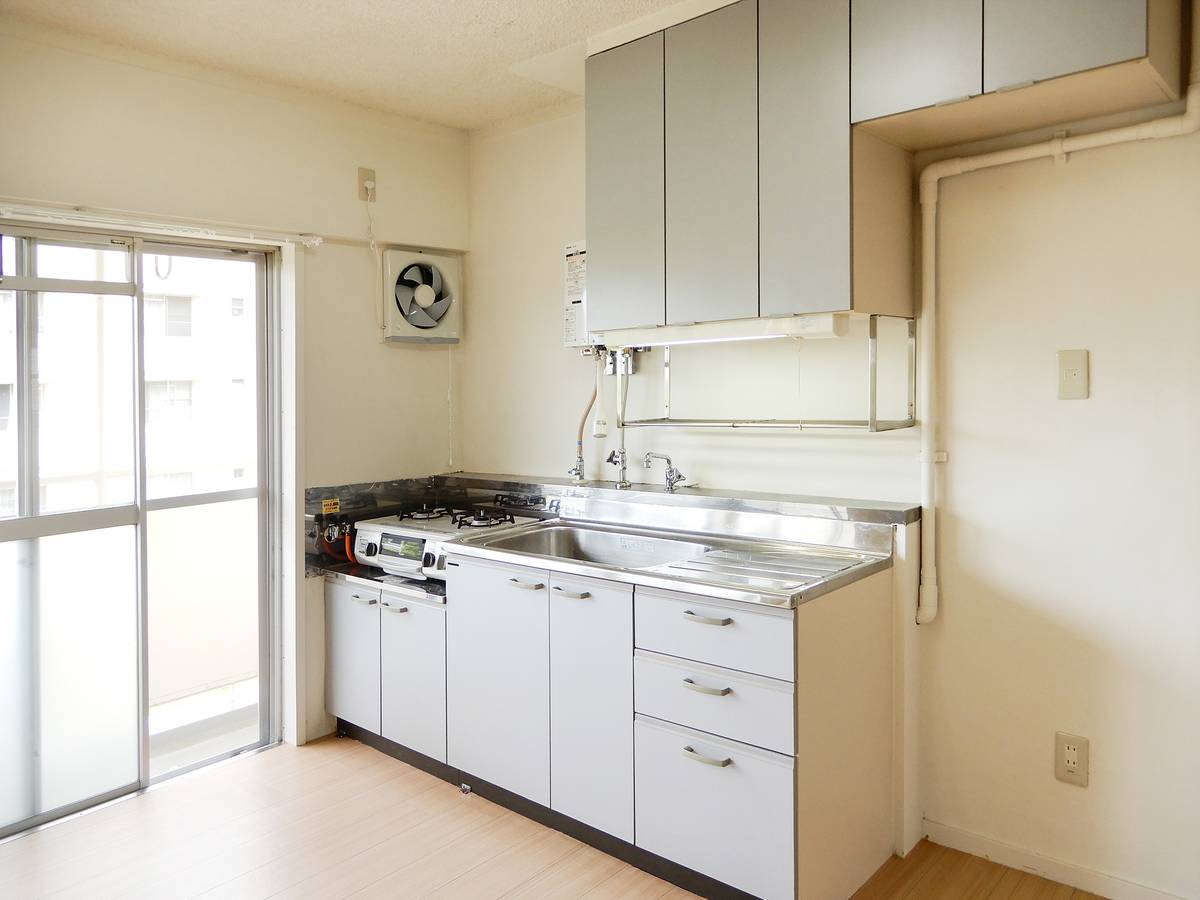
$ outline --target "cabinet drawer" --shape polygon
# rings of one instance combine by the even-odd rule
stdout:
[[[767,900],[794,897],[793,758],[650,720],[638,715],[635,720],[636,796],[636,845]]]
[[[445,606],[384,590],[380,605],[381,733],[386,738],[442,762],[446,762],[446,701]]]
[[[794,754],[794,700],[792,683],[676,659],[637,650],[634,663],[635,712],[789,755]]]
[[[635,598],[635,644],[638,648],[789,681],[794,681],[794,617],[792,611],[767,608],[754,608],[749,604],[728,603],[685,594],[638,589]]]

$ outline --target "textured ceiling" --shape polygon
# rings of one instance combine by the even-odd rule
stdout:
[[[454,127],[475,128],[564,100],[569,93],[511,73],[511,67],[674,4],[673,0],[190,0],[0,0],[0,13],[141,50],[331,95],[348,101]]]

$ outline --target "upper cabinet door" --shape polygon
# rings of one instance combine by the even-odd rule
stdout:
[[[984,29],[984,88],[987,92],[1147,56],[1147,0],[986,0]]]
[[[854,123],[982,93],[982,54],[983,0],[851,0],[851,113]],[[1035,4],[1047,0],[1029,0]]]
[[[851,308],[851,212],[849,83],[850,79],[850,15],[846,2],[797,2],[793,0],[759,0],[759,165],[760,307],[763,317]]]
[[[588,268],[588,327],[590,331],[662,325],[665,317],[664,280],[664,177],[663,34],[659,32],[588,58],[586,65],[586,201]]]
[[[756,317],[758,313],[758,217],[757,12],[754,0],[745,0],[668,29],[665,38],[666,150],[666,265],[667,325]]]

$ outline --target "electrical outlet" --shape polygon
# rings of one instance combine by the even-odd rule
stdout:
[[[373,202],[377,197],[377,183],[374,169],[358,167],[358,199],[360,200]],[[371,182],[370,187],[366,182]]]
[[[1089,399],[1089,354],[1087,350],[1061,350],[1057,352],[1058,362],[1058,399]]]
[[[1087,738],[1062,732],[1055,732],[1055,776],[1058,780],[1083,787],[1088,787],[1089,763],[1089,742]]]

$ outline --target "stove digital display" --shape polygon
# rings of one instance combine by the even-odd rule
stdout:
[[[420,539],[415,539],[383,534],[380,540],[380,556],[404,559],[408,560],[421,561],[423,557],[425,541]]]

